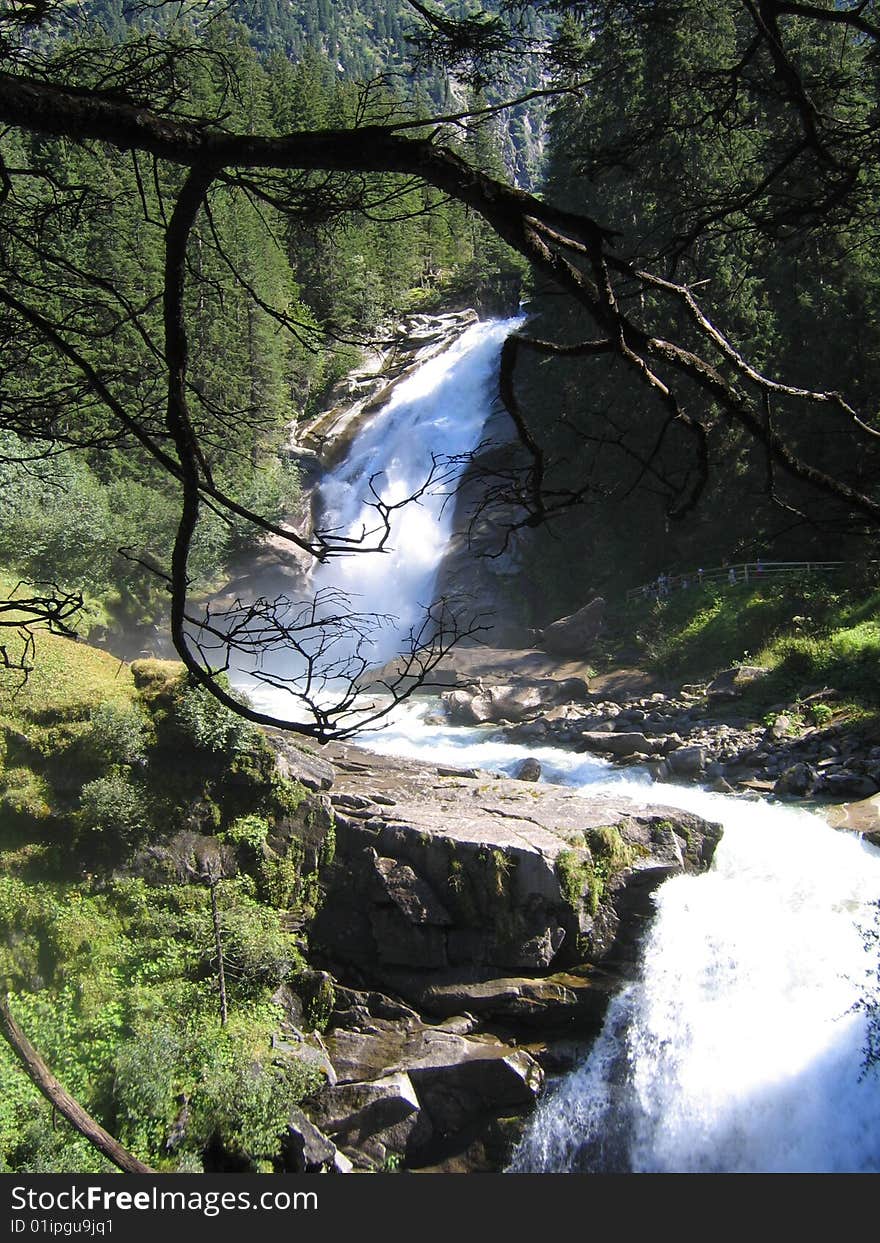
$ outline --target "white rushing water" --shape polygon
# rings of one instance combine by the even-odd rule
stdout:
[[[425,726],[420,719],[427,709],[416,706],[364,741],[368,749],[508,772],[527,754],[540,759],[545,777],[574,786],[591,796],[626,794],[638,804],[665,804],[687,809],[724,824],[724,836],[709,874],[671,879],[656,892],[657,915],[646,942],[640,977],[612,1002],[604,1030],[585,1064],[550,1087],[513,1159],[512,1171],[695,1172],[855,1172],[880,1170],[880,1074],[861,1075],[866,1016],[852,1006],[868,989],[874,965],[862,938],[880,896],[880,852],[849,833],[835,832],[814,812],[667,785],[615,770],[598,759],[550,748],[507,745],[493,730]]]
[[[480,322],[467,329],[452,347],[430,360],[397,386],[386,406],[361,429],[347,458],[321,482],[321,526],[354,538],[377,527],[377,513],[370,506],[369,480],[373,479],[384,503],[392,506],[416,494],[430,476],[434,457],[454,458],[469,453],[477,446],[497,392],[498,361],[502,342],[519,320]],[[454,506],[448,492],[464,465],[458,467],[440,472],[448,482],[394,513],[387,554],[348,556],[317,567],[311,578],[315,589],[335,588],[345,593],[358,611],[392,616],[393,622],[379,631],[371,641],[370,661],[381,665],[400,650],[402,637],[418,624],[426,607],[432,603],[438,568],[451,534]]]

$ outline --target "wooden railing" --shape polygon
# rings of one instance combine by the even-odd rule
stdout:
[[[666,598],[673,592],[713,584],[733,587],[772,579],[789,578],[807,579],[813,574],[833,572],[847,564],[842,561],[766,561],[759,559],[755,561],[727,564],[706,569],[700,568],[674,575],[662,574],[652,582],[629,589],[626,594],[627,600]]]

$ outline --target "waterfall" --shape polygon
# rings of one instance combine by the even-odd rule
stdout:
[[[834,831],[814,812],[661,784],[612,768],[600,759],[553,748],[508,744],[496,731],[427,725],[425,701],[398,711],[385,728],[360,738],[372,750],[509,772],[528,754],[540,760],[545,780],[569,785],[594,797],[626,795],[640,804],[677,806],[723,823],[724,835],[709,874],[668,880],[655,894],[657,913],[643,948],[640,970],[611,1003],[603,1030],[582,1066],[550,1085],[511,1162],[512,1172],[880,1171],[880,1071],[861,1074],[867,1017],[857,1003],[869,993],[875,963],[864,947],[880,895],[880,852],[853,835]],[[376,525],[368,491],[371,477],[387,505],[419,491],[431,471],[432,454],[465,455],[478,444],[491,404],[500,345],[514,322],[480,324],[398,386],[389,404],[361,431],[349,457],[323,482],[323,524],[353,536]],[[387,553],[350,557],[318,567],[311,578],[314,593],[343,591],[354,609],[390,618],[370,639],[370,660],[377,665],[397,653],[432,597],[453,517],[447,489],[429,489],[417,502],[394,512]]]
[[[867,1021],[855,1004],[870,989],[876,965],[865,949],[864,932],[872,927],[880,889],[880,852],[853,834],[834,831],[814,812],[637,779],[595,758],[556,749],[507,744],[491,729],[427,727],[414,706],[387,730],[364,740],[370,749],[509,772],[528,753],[539,759],[547,779],[572,785],[592,797],[627,795],[638,804],[677,806],[723,823],[724,834],[709,874],[669,879],[655,894],[657,913],[643,950],[639,975],[612,1001],[603,1030],[585,1063],[549,1088],[511,1162],[513,1172],[856,1172],[880,1170],[880,1072],[861,1073]]]
[[[441,467],[442,483],[392,515],[392,530],[387,553],[346,556],[317,567],[312,576],[314,589],[340,589],[358,610],[391,618],[371,639],[371,662],[380,664],[397,654],[401,640],[419,620],[432,598],[438,570],[451,533],[454,507],[449,494],[465,464],[462,458],[477,447],[496,393],[500,345],[519,320],[481,322],[471,327],[446,351],[427,362],[397,387],[387,405],[361,429],[348,457],[321,482],[321,526],[354,538],[377,527],[377,513],[370,503],[370,479],[385,503],[392,506],[416,494],[431,474],[435,458],[451,461],[451,470]]]
[[[374,546],[383,529],[375,505],[377,495],[389,509],[390,532],[382,552],[353,552],[315,566],[308,580],[318,619],[347,612],[366,618],[362,629],[352,620],[344,633],[327,646],[325,686],[332,692],[334,671],[345,681],[348,661],[354,651],[370,665],[382,665],[407,647],[411,632],[418,629],[432,603],[440,564],[452,531],[455,486],[469,455],[479,444],[496,395],[500,349],[507,334],[521,323],[520,319],[482,321],[467,329],[451,347],[426,362],[396,386],[388,403],[361,428],[347,457],[322,479],[317,497],[321,529]],[[238,667],[235,679],[257,706],[286,714],[286,692],[249,680],[247,668]],[[276,681],[299,676],[303,656],[277,647],[258,667]],[[310,641],[314,652],[325,639],[318,637]],[[415,495],[417,499],[396,509],[392,508]]]

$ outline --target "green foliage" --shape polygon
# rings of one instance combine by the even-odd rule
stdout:
[[[176,697],[174,705],[174,721],[186,740],[200,750],[229,756],[244,752],[255,745],[257,730],[252,724],[222,704],[203,687],[191,684],[184,684]]]
[[[104,766],[128,766],[145,764],[151,737],[151,731],[143,711],[138,705],[119,706],[113,703],[104,703],[90,711],[88,731],[82,735],[81,745],[87,757],[94,763]]]
[[[587,849],[565,849],[556,856],[555,869],[562,897],[577,912],[584,900],[591,915],[596,914],[609,882],[613,876],[633,862],[634,849],[625,843],[618,828],[614,826],[595,826],[584,831]]]
[[[317,1086],[317,1077],[300,1066],[266,1067],[254,1058],[248,1046],[252,1033],[208,1023],[196,1030],[192,1025],[149,1025],[121,1046],[117,1059],[113,1094],[120,1138],[136,1150],[149,1153],[154,1161],[167,1162],[170,1149],[177,1164],[186,1152],[201,1157],[210,1146],[219,1146],[228,1154],[243,1157],[256,1169],[278,1155],[290,1107]]]
[[[256,815],[249,815],[237,818],[224,832],[223,838],[238,847],[242,847],[253,860],[260,857],[263,851],[269,831],[269,824],[264,818]]]
[[[83,786],[77,818],[84,844],[98,848],[101,853],[116,853],[121,849],[130,849],[143,841],[152,826],[149,798],[145,787],[131,778],[124,770],[117,768]]]
[[[592,862],[588,854],[581,850],[565,849],[558,854],[555,861],[555,869],[563,898],[574,911],[578,910],[584,897],[585,890],[589,888],[589,896],[591,901],[594,887],[592,883],[593,875]]]
[[[880,284],[873,243],[880,191],[875,150],[857,147],[876,122],[877,85],[874,43],[831,23],[780,19],[786,53],[822,123],[831,167],[803,137],[798,115],[746,8],[718,0],[625,1],[611,5],[567,6],[555,49],[558,82],[577,86],[556,104],[549,131],[547,198],[616,230],[615,256],[688,285],[711,321],[758,371],[786,384],[844,394],[876,430],[880,381]],[[770,462],[761,442],[684,381],[675,383],[680,407],[699,422],[706,439],[695,437],[680,419],[666,422],[667,407],[641,377],[603,355],[563,360],[523,352],[517,374],[524,418],[545,449],[542,465],[545,494],[584,489],[583,502],[538,532],[525,546],[531,625],[541,625],[584,604],[588,587],[611,599],[627,587],[670,573],[732,559],[873,558],[872,538],[864,526]],[[871,486],[875,440],[810,404],[775,391],[766,418],[792,453],[826,474]],[[730,376],[729,364],[700,337],[679,303],[642,290],[631,313],[655,335],[695,349]],[[585,336],[579,309],[555,288],[539,288],[531,305],[534,336],[572,344]],[[708,476],[698,500],[692,489],[704,467]],[[749,635],[732,656],[758,646]]]
[[[26,1033],[67,1088],[138,1153],[161,1168],[175,1167],[187,1153],[199,1157],[212,1141],[262,1163],[276,1154],[284,1111],[314,1084],[301,1068],[268,1066],[268,1038],[279,1017],[266,1000],[281,980],[302,973],[304,963],[274,914],[249,896],[238,882],[222,882],[219,893],[224,944],[228,957],[231,1016],[226,1029],[218,1024],[211,960],[210,908],[203,887],[175,885],[152,887],[136,879],[117,880],[93,892],[87,884],[30,884],[0,873],[0,978],[13,989],[13,1008]],[[89,1170],[97,1168],[65,1132],[50,1145],[39,1140],[40,1126],[49,1133],[48,1107],[38,1099],[6,1045],[0,1045],[0,1158],[12,1169],[60,1168]],[[184,1097],[188,1103],[188,1122],[174,1139]]]

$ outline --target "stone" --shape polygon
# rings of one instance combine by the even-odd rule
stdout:
[[[769,671],[764,667],[741,665],[732,667],[718,674],[706,689],[706,694],[709,700],[721,700],[738,698],[748,686],[767,676]]]
[[[866,798],[856,801],[844,803],[834,807],[824,808],[823,813],[833,827],[857,832],[873,845],[880,846],[880,794],[874,794]]]
[[[434,1130],[442,1136],[447,1136],[460,1130],[480,1115],[490,1111],[495,1113],[528,1108],[534,1105],[543,1082],[543,1071],[526,1050],[508,1050],[498,1055],[482,1056],[465,1053],[460,1056],[453,1046],[441,1052],[434,1053],[419,1065],[409,1062],[409,1074],[416,1089],[419,1100],[430,1117]]]
[[[587,750],[603,752],[618,757],[625,757],[637,754],[650,754],[658,749],[657,740],[648,738],[641,732],[620,732],[606,733],[599,731],[585,731],[579,735],[583,746]]]
[[[457,724],[471,725],[485,723],[489,718],[490,704],[487,700],[467,690],[459,689],[442,693],[441,698],[449,720]]]
[[[539,712],[545,702],[540,691],[536,686],[504,684],[475,690],[459,689],[443,692],[441,698],[450,721],[458,723],[469,724],[497,723],[502,720],[517,723]]]
[[[381,900],[387,899],[396,905],[407,921],[414,924],[429,924],[446,926],[452,923],[450,915],[426,881],[407,865],[393,859],[381,858],[374,854],[373,863],[378,892]]]
[[[723,776],[718,776],[708,786],[709,790],[716,793],[727,794],[734,793],[733,788]]]
[[[774,784],[772,788],[773,794],[778,797],[807,797],[815,789],[817,778],[815,770],[808,763],[800,762],[784,770]]]
[[[507,736],[512,742],[521,741],[525,742],[543,740],[548,732],[548,720],[543,716],[518,725],[510,731]]]
[[[482,1020],[498,1021],[537,1030],[544,1028],[555,1029],[576,1023],[578,1027],[598,1031],[608,1003],[619,985],[617,977],[598,968],[582,968],[575,973],[559,972],[549,976],[476,979],[448,972],[437,980],[427,977],[394,977],[393,982],[403,992],[410,992],[412,1000],[426,1013],[440,1017],[455,1016],[464,1011]]]
[[[292,1038],[272,1037],[272,1048],[281,1061],[298,1064],[308,1071],[317,1071],[331,1087],[337,1082],[337,1074],[321,1037],[316,1032],[307,1038],[301,1032],[293,1032]]]
[[[290,1111],[287,1128],[282,1147],[285,1171],[297,1174],[328,1173],[332,1172],[339,1173],[350,1172],[352,1166],[350,1161],[338,1152],[336,1145],[295,1105]]]
[[[540,643],[544,650],[554,655],[566,657],[583,657],[589,654],[601,632],[604,622],[605,601],[601,597],[597,597],[575,613],[559,619],[547,626],[541,634]]]
[[[867,799],[877,793],[880,783],[868,776],[847,770],[843,770],[838,772],[822,775],[818,783],[815,792],[824,797],[833,797],[837,799]]]
[[[336,778],[336,769],[324,759],[308,754],[293,746],[287,737],[275,731],[266,731],[269,739],[276,751],[276,766],[281,776],[301,784],[314,792],[325,791],[331,788]]]
[[[669,752],[665,758],[672,774],[677,777],[691,778],[699,775],[705,765],[706,751],[702,746],[683,746]]]
[[[373,1080],[342,1084],[326,1088],[311,1099],[309,1106],[313,1121],[340,1148],[357,1157],[366,1157],[380,1168],[390,1153],[402,1157],[411,1149],[421,1147],[431,1136],[430,1122],[424,1115],[410,1076],[403,1072],[396,1072]]]
[[[518,764],[513,771],[512,775],[515,780],[534,782],[539,780],[541,776],[541,765],[539,761],[533,757],[527,757]]]

